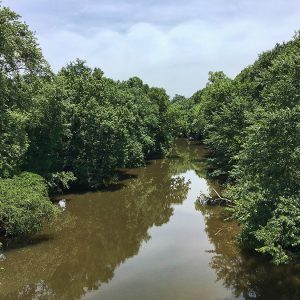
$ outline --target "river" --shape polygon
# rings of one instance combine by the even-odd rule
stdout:
[[[25,241],[11,244],[3,253],[6,259],[0,262],[5,271],[0,273],[0,299],[107,299],[112,300],[193,299],[197,300],[224,299],[261,299],[265,300],[288,299],[300,299],[300,272],[298,267],[294,265],[274,267],[263,257],[238,248],[235,238],[239,231],[238,225],[231,221],[223,221],[227,216],[224,208],[199,205],[196,201],[199,194],[210,194],[217,185],[205,178],[205,147],[183,139],[178,141],[170,158],[150,161],[145,167],[123,170],[120,183],[102,191],[61,196],[65,207],[63,213],[53,224],[48,226],[40,233]]]

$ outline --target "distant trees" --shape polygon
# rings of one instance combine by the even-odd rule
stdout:
[[[196,93],[195,95],[190,98],[187,98],[181,95],[175,95],[171,101],[172,104],[170,110],[173,116],[174,125],[173,125],[176,130],[176,135],[184,137],[194,137],[198,135],[199,131],[196,131],[193,125],[194,118],[193,113],[193,109],[198,100]]]
[[[242,232],[241,239],[243,243],[260,252],[272,255],[275,263],[283,263],[288,261],[294,253],[300,250],[300,233],[299,229],[300,211],[300,106],[300,37],[298,33],[290,42],[276,45],[274,49],[261,54],[256,62],[242,71],[234,80],[229,79],[222,72],[210,73],[209,82],[205,88],[198,92],[199,99],[188,114],[194,115],[194,120],[189,124],[204,137],[204,142],[210,146],[213,156],[210,163],[213,168],[212,175],[227,177],[227,195],[234,201],[233,215],[242,225]]]

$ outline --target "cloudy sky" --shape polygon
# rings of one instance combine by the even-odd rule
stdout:
[[[68,62],[78,57],[87,61],[90,66],[98,66],[110,77],[123,80],[133,76],[138,76],[151,85],[164,87],[171,96],[176,93],[189,96],[206,84],[208,71],[222,70],[233,78],[240,70],[254,61],[259,53],[273,47],[275,43],[289,40],[300,27],[300,0],[148,0],[3,0],[3,4],[18,12],[37,35],[45,57],[56,71]]]

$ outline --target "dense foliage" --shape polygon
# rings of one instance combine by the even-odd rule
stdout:
[[[31,142],[26,158],[25,168],[43,175],[47,178],[49,174],[65,171],[73,172],[78,179],[78,183],[94,188],[109,182],[117,168],[142,165],[146,159],[156,155],[165,155],[170,146],[172,139],[172,130],[170,124],[169,99],[163,89],[151,88],[136,77],[124,82],[116,82],[103,76],[100,69],[91,69],[82,61],[78,60],[65,67],[39,90],[35,98],[39,106],[29,130],[29,138]]]
[[[48,193],[47,186],[43,178],[39,175],[25,172],[17,176],[10,178],[0,180],[0,234],[8,236],[27,235],[41,229],[44,221],[49,221],[55,216],[57,209],[53,206],[48,197]]]
[[[260,252],[272,255],[275,263],[287,262],[300,248],[300,116],[300,35],[298,34],[289,42],[276,45],[273,50],[261,54],[256,62],[242,71],[234,80],[230,79],[223,72],[210,73],[208,85],[199,93],[200,99],[187,114],[194,116],[193,121],[189,124],[204,137],[204,142],[210,146],[213,155],[211,161],[212,170],[211,175],[226,177],[228,185],[227,193],[234,203],[233,214],[243,226],[241,238],[243,243]]]
[[[170,148],[173,138],[173,112],[169,110],[170,104],[169,98],[164,89],[150,87],[136,76],[124,82],[115,81],[105,77],[99,68],[92,69],[79,59],[62,68],[57,74],[53,73],[44,59],[35,37],[26,24],[20,21],[20,17],[8,8],[0,7],[0,165],[1,203],[0,230],[7,235],[22,235],[38,229],[42,221],[47,219],[44,213],[48,214],[49,220],[55,210],[45,205],[46,197],[45,191],[34,191],[41,183],[32,175],[32,192],[28,192],[30,180],[24,175],[18,175],[25,171],[40,175],[45,178],[51,193],[68,188],[71,182],[75,181],[79,184],[89,188],[95,188],[110,183],[114,178],[118,168],[138,166],[143,165],[148,158],[165,155]],[[21,211],[24,216],[20,219]]]
[[[202,91],[200,91],[195,93],[192,97],[188,98],[181,95],[175,95],[171,101],[171,105],[170,110],[173,117],[173,125],[176,129],[176,135],[181,137],[190,138],[201,138],[201,133],[195,125],[194,123],[195,119],[194,113],[194,108],[199,102],[201,98]]]

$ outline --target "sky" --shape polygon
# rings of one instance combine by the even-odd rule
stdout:
[[[223,71],[230,77],[236,76],[242,69],[256,60],[260,52],[273,48],[276,43],[289,40],[300,28],[300,0],[122,0],[3,0],[2,5],[8,6],[17,12],[36,34],[45,57],[56,72],[69,62],[78,58],[86,60],[89,66],[101,68],[107,77],[122,80],[137,76],[150,85],[165,88],[171,96],[178,94],[189,96],[206,85],[209,71]]]

